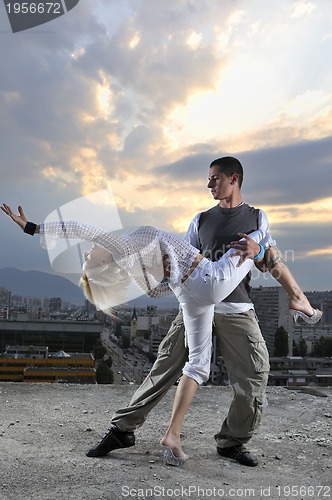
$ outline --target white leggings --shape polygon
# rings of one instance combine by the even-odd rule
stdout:
[[[223,300],[233,291],[249,272],[254,264],[253,259],[247,259],[241,266],[237,267],[239,257],[231,257],[235,250],[229,250],[221,259],[216,262],[203,258],[185,282],[176,284],[170,286],[175,294],[182,308],[186,333],[186,342],[189,349],[189,358],[183,369],[183,373],[196,381],[199,385],[208,380],[210,372],[210,367],[212,343],[212,324],[214,313],[214,306]]]

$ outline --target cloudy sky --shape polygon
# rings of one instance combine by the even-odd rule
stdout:
[[[13,34],[2,2],[0,6],[0,103],[1,201],[14,206],[22,204],[30,220],[41,222],[54,210],[82,197],[105,190],[112,191],[122,226],[150,224],[182,234],[195,214],[216,204],[206,188],[209,163],[215,158],[226,155],[238,156],[245,169],[243,195],[246,202],[264,210],[269,217],[271,230],[301,286],[306,290],[332,290],[332,223],[332,13],[330,0],[137,0],[81,0],[76,7],[60,18],[36,28]],[[23,234],[2,214],[1,229],[0,266],[51,271],[47,253],[40,248],[37,240]],[[105,201],[103,211],[105,220],[113,217]],[[263,279],[263,284],[271,286],[273,281]]]

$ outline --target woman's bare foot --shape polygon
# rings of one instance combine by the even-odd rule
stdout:
[[[309,317],[313,315],[313,309],[304,293],[295,291],[294,295],[290,296],[289,305],[289,309],[291,309],[302,312],[308,316],[310,316]]]
[[[163,437],[160,442],[160,444],[169,448],[172,450],[175,457],[182,457],[184,454],[182,450],[180,438],[170,433],[166,433]]]

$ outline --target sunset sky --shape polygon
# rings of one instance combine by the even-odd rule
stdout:
[[[1,201],[15,207],[22,204],[30,220],[41,222],[54,210],[81,197],[105,190],[112,192],[123,227],[151,224],[176,233],[184,233],[195,214],[216,204],[206,187],[209,163],[214,159],[226,155],[237,156],[244,166],[243,198],[246,202],[265,211],[269,218],[272,232],[280,249],[292,256],[288,262],[303,290],[332,290],[332,12],[330,0],[136,0],[80,0],[78,5],[62,17],[36,28],[12,34],[3,3],[0,7],[0,51]],[[14,267],[52,272],[48,256],[34,239],[24,235],[2,214],[1,227],[0,267]],[[97,225],[113,224],[99,220],[99,208],[94,219]],[[112,215],[103,201],[103,219]],[[274,280],[265,280],[263,284],[274,285]]]

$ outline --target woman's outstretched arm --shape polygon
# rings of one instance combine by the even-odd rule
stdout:
[[[139,249],[132,245],[125,239],[114,234],[84,223],[75,221],[51,222],[43,224],[36,224],[29,222],[21,206],[18,207],[18,214],[14,213],[8,204],[1,205],[1,210],[7,215],[22,229],[29,234],[41,234],[43,238],[43,246],[47,248],[55,240],[59,238],[72,238],[80,239],[95,243],[109,251],[118,265],[130,274],[131,278],[142,291],[152,298],[156,298],[173,293],[166,282],[159,283],[146,271],[139,253]]]
[[[21,206],[18,206],[18,215],[14,213],[11,209],[9,205],[3,203],[2,207],[1,205],[1,210],[13,220],[22,230],[26,230],[27,226],[28,225],[33,223],[29,223],[27,218]],[[40,231],[40,226],[38,225],[32,224],[36,227],[35,228],[34,234],[38,234]]]
[[[104,248],[112,254],[114,260],[120,259],[124,255],[131,255],[132,249],[128,243],[123,238],[119,237],[112,233],[85,223],[76,221],[67,221],[49,222],[41,224],[36,224],[29,222],[21,206],[18,207],[18,214],[15,214],[10,207],[10,206],[4,203],[0,209],[5,213],[25,232],[32,235],[37,234],[41,234],[44,239],[44,246],[47,247],[54,240],[59,238],[80,239],[97,244]]]

